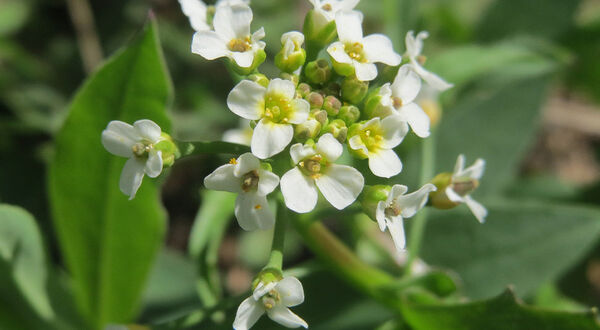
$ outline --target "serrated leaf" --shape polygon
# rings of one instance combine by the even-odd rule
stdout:
[[[166,106],[170,98],[171,88],[156,33],[156,28],[152,22],[130,46],[107,61],[79,90],[71,104],[68,116],[56,139],[56,153],[50,167],[50,192],[52,211],[61,249],[73,278],[77,301],[91,327],[98,328],[109,322],[114,323],[130,321],[137,311],[142,290],[162,240],[165,228],[165,213],[159,201],[158,183],[146,177],[134,201],[130,201],[120,191],[118,185],[120,173],[126,159],[110,155],[101,144],[101,133],[110,120],[120,120],[130,123],[143,118],[154,120],[164,131],[169,131],[170,123],[166,113]]]

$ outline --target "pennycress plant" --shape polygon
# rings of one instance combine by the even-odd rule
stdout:
[[[431,94],[421,89],[443,91],[453,86],[423,67],[423,42],[428,33],[406,34],[406,49],[403,57],[395,51],[390,39],[382,34],[362,35],[363,13],[353,10],[359,0],[310,1],[314,8],[306,15],[303,32],[291,31],[281,35],[281,50],[273,58],[281,73],[279,77],[268,78],[258,70],[266,57],[263,28],[251,33],[252,11],[247,1],[221,0],[214,6],[206,6],[201,0],[179,0],[195,32],[190,50],[208,60],[223,58],[230,68],[245,78],[232,88],[227,98],[228,109],[242,119],[242,128],[226,132],[224,139],[238,144],[223,142],[183,142],[174,140],[150,120],[142,119],[132,124],[111,121],[102,135],[102,143],[109,152],[129,159],[124,167],[119,185],[123,193],[133,199],[145,174],[154,179],[181,157],[196,153],[237,154],[228,163],[219,167],[204,179],[205,188],[236,193],[235,215],[242,230],[264,230],[275,227],[272,250],[269,262],[252,282],[252,294],[239,305],[233,326],[237,330],[251,328],[263,314],[286,327],[308,327],[308,323],[288,309],[304,302],[304,291],[298,278],[284,275],[282,267],[285,220],[299,218],[297,214],[330,208],[344,210],[358,201],[361,210],[372,218],[381,231],[388,230],[399,254],[405,250],[404,219],[413,217],[427,204],[440,209],[449,209],[465,203],[481,223],[488,211],[470,196],[478,186],[484,170],[484,161],[480,159],[466,169],[463,155],[459,156],[454,171],[440,174],[411,189],[390,179],[386,184],[374,184],[365,179],[371,177],[354,167],[364,161],[374,176],[391,179],[403,170],[402,163],[395,150],[411,131],[421,139],[432,139],[439,114],[424,110],[419,99]],[[392,80],[371,84],[379,74],[375,63],[392,67],[397,73]],[[269,197],[277,207],[276,213],[269,204]],[[326,202],[319,203],[319,194]]]

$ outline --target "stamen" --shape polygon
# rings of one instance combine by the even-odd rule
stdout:
[[[326,4],[322,6],[322,9],[326,11],[331,11],[332,9],[332,8],[331,4]]]
[[[238,164],[237,163],[237,160],[235,158],[231,158],[229,161],[229,164],[234,165]]]
[[[249,50],[252,48],[249,37],[247,37],[243,39],[235,38],[236,39],[231,39],[228,45],[229,50],[236,52],[244,52]]]
[[[397,109],[401,108],[403,104],[402,99],[398,97],[394,97],[393,100],[393,105],[395,109]]]
[[[255,210],[259,210],[263,208],[262,207],[260,204],[256,204],[254,207]]]

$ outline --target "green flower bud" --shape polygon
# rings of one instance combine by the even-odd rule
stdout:
[[[166,168],[172,166],[177,158],[178,159],[181,155],[180,151],[177,145],[169,134],[162,132],[159,142],[154,145],[154,149],[161,152],[163,162],[163,166]]]
[[[255,73],[248,76],[247,79],[257,83],[262,86],[266,88],[267,87],[269,83],[269,79],[263,74],[257,73]]]
[[[321,123],[322,126],[326,125],[328,121],[328,119],[327,112],[324,110],[317,110],[311,113],[311,114],[317,121]]]
[[[311,109],[321,109],[323,105],[324,101],[323,97],[320,93],[316,92],[310,92],[305,98],[305,100],[309,102]]]
[[[296,86],[297,86],[299,82],[299,76],[295,74],[291,74],[286,72],[284,72],[279,76],[283,79],[288,80],[295,84],[293,85]]]
[[[327,95],[332,95],[338,97],[340,94],[341,88],[340,84],[339,84],[335,82],[330,82],[330,83],[326,85],[323,89],[323,92]]]
[[[349,127],[356,122],[357,122],[360,117],[360,112],[359,108],[353,105],[345,105],[340,108],[337,118],[342,120],[347,124],[345,125]]]
[[[323,109],[327,111],[328,116],[336,116],[339,112],[340,109],[342,105],[340,101],[335,97],[330,95],[325,98],[323,105]]]
[[[298,95],[301,96],[298,98],[305,98],[311,91],[311,86],[305,83],[299,83],[296,90]]]
[[[386,201],[388,195],[391,190],[390,186],[383,185],[379,185],[371,186],[365,185],[361,194],[359,198],[363,212],[369,216],[373,221],[377,221],[376,218],[376,212],[377,206],[380,201]]]
[[[323,84],[327,82],[331,77],[331,68],[328,62],[324,59],[318,59],[320,60],[313,61],[308,63],[305,68],[304,73],[309,82],[316,84]]]
[[[243,67],[238,66],[236,62],[230,59],[229,62],[231,66],[231,67],[237,74],[245,76],[249,75],[255,71],[265,60],[266,58],[266,54],[264,50],[260,49],[255,52],[254,57],[253,63],[250,66],[245,68]]]
[[[381,102],[382,97],[379,94],[381,88],[377,88],[370,93],[365,101],[364,112],[365,117],[370,119],[376,117],[385,118],[393,113],[391,109],[382,105]]]
[[[330,133],[341,143],[343,144],[346,140],[348,132],[348,129],[343,120],[337,119],[331,121],[326,125],[322,131],[323,134]]]
[[[301,33],[296,31],[292,31],[282,35],[281,39],[282,47],[279,53],[276,54],[275,61],[276,66],[283,72],[291,73],[295,71],[303,65],[306,59],[306,51],[301,47],[304,42],[304,35]]]
[[[341,95],[343,100],[348,102],[352,104],[359,104],[364,98],[368,92],[369,82],[360,81],[354,76],[349,76],[344,79],[342,83],[341,90]]]
[[[314,10],[310,10],[306,15],[303,30],[304,36],[306,37],[307,47],[322,48],[331,43],[337,34],[335,21],[329,21],[320,13]]]
[[[437,190],[429,194],[429,203],[434,207],[440,209],[450,209],[456,207],[459,203],[451,201],[446,194],[446,189],[452,182],[452,173],[445,172],[439,174],[432,179],[431,183],[436,186]]]
[[[301,124],[295,126],[294,135],[295,139],[299,142],[304,142],[309,139],[313,139],[317,137],[320,132],[322,127],[321,123],[317,120],[313,118],[309,118],[308,120]]]

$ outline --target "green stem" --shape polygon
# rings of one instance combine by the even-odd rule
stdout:
[[[427,221],[428,209],[425,208],[420,210],[411,221],[412,223],[410,228],[408,246],[408,256],[405,269],[405,276],[410,276],[413,263],[414,263],[418,256],[422,241]],[[423,186],[431,180],[435,171],[434,167],[435,161],[435,140],[436,136],[434,131],[432,130],[431,135],[422,141],[422,160],[419,187]]]
[[[176,143],[181,153],[181,157],[204,154],[228,154],[239,155],[250,151],[250,148],[247,146],[234,143],[227,142],[221,141],[215,141],[205,142],[201,141],[197,142],[185,142],[177,141]]]
[[[272,269],[282,270],[283,256],[284,243],[285,237],[285,232],[288,218],[287,209],[283,203],[279,203],[277,210],[277,214],[273,237],[271,251],[268,263],[264,268],[265,269],[271,268]]]

